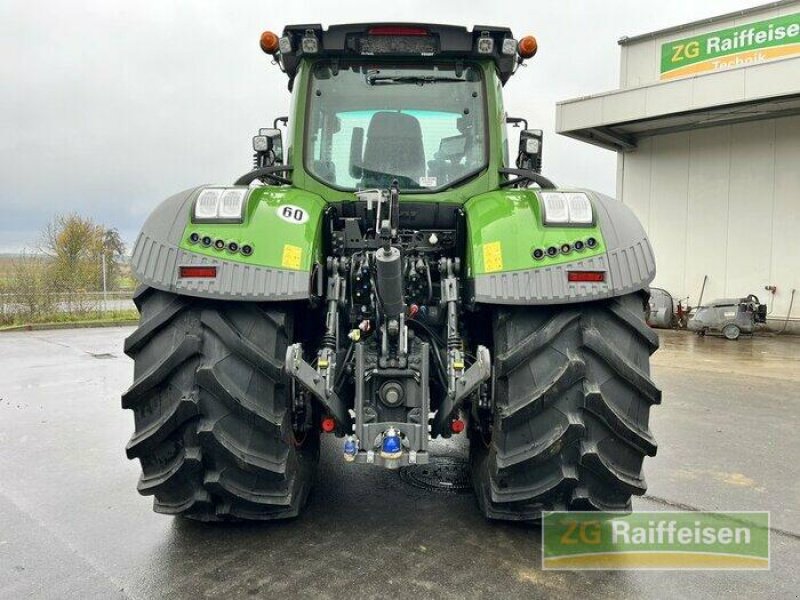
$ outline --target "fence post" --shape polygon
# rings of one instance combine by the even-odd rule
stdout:
[[[102,273],[103,295],[103,316],[108,313],[107,300],[107,286],[106,263],[106,257],[105,253],[102,253]]]

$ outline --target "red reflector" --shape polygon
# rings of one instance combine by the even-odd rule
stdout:
[[[427,36],[428,32],[426,29],[413,27],[395,26],[376,26],[378,27],[373,27],[368,30],[368,35],[381,36]]]
[[[179,274],[180,278],[216,278],[217,274],[217,266],[179,266]]]
[[[336,426],[336,420],[332,417],[324,417],[321,422],[321,428],[323,432],[328,433],[332,432]]]
[[[465,428],[465,424],[463,420],[459,419],[455,419],[451,421],[450,425],[452,433],[458,434],[462,432]]]
[[[605,271],[568,271],[568,282],[603,282],[605,278]]]

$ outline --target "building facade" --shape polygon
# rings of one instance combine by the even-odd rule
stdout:
[[[783,1],[635,37],[621,39],[620,90],[559,102],[555,124],[558,132],[617,152],[617,198],[634,209],[648,232],[657,257],[657,275],[653,286],[665,288],[676,300],[688,297],[690,305],[697,305],[705,282],[702,301],[755,294],[768,305],[770,326],[781,329],[788,316],[791,329],[800,331],[800,0]]]

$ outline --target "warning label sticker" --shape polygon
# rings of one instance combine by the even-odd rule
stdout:
[[[484,268],[486,272],[494,272],[503,270],[502,247],[501,242],[495,241],[483,245],[483,256]]]
[[[419,183],[420,187],[433,188],[437,187],[437,177],[419,177]]]
[[[301,269],[302,248],[293,245],[285,244],[283,249],[281,265],[286,268],[297,269]]]

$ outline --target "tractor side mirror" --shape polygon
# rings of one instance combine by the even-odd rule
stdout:
[[[542,154],[543,134],[542,130],[536,129],[526,129],[520,132],[519,147],[519,152],[516,165],[517,163],[518,168],[531,170],[537,173],[541,173],[542,165]]]
[[[352,177],[359,180],[363,174],[363,157],[364,135],[364,127],[353,127],[350,147],[349,172]]]
[[[261,167],[270,166],[283,163],[283,153],[282,134],[279,128],[261,128],[258,135],[253,138],[253,148],[255,152],[255,161],[257,167]]]

